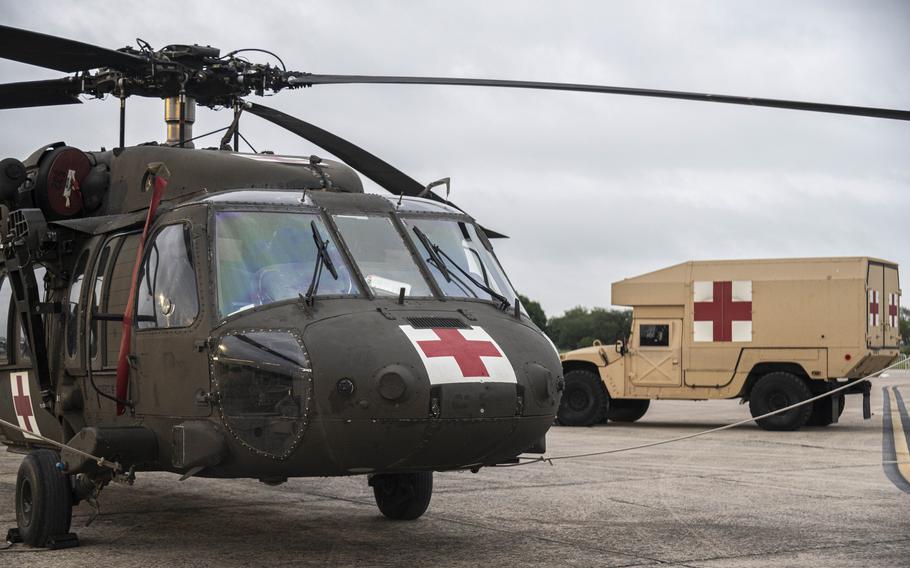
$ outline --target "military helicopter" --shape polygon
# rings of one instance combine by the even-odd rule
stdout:
[[[556,349],[525,313],[490,244],[502,235],[485,228],[448,200],[448,179],[424,185],[369,152],[330,132],[244,97],[327,84],[375,83],[529,88],[684,99],[910,120],[909,111],[606,86],[485,79],[312,74],[261,63],[208,46],[172,45],[156,50],[146,43],[116,50],[0,25],[0,57],[68,73],[66,78],[0,85],[0,109],[81,103],[79,95],[120,98],[120,139],[114,150],[85,151],[59,142],[44,145],[23,161],[11,157],[0,162],[2,261],[0,271],[0,371],[10,386],[0,385],[0,442],[25,455],[16,480],[16,527],[9,536],[33,546],[65,547],[79,542],[70,531],[72,506],[84,500],[96,505],[101,490],[112,481],[132,483],[137,471],[169,471],[186,477],[255,478],[272,485],[299,476],[366,475],[381,513],[394,520],[417,519],[429,506],[434,471],[471,469],[515,462],[521,453],[542,453],[565,386]],[[240,116],[253,114],[295,133],[342,160],[239,152]],[[125,144],[126,101],[131,95],[164,99],[167,142],[131,146]],[[196,104],[234,112],[218,148],[194,149],[193,128]],[[364,194],[358,172],[388,191],[388,195]]]

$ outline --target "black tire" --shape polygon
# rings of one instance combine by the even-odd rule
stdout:
[[[807,424],[811,426],[817,426],[822,427],[830,425],[834,422],[830,397],[826,397],[817,401],[812,404],[812,411]],[[842,392],[837,395],[832,395],[839,398],[839,408],[837,416],[839,419],[843,412],[845,401],[845,396]]]
[[[749,408],[753,418],[806,400],[812,397],[811,391],[805,381],[798,376],[785,372],[774,372],[761,377],[752,389],[750,396]],[[759,426],[765,430],[780,431],[796,431],[807,423],[812,412],[812,405],[807,404],[784,413],[765,418],[757,421]]]
[[[431,500],[433,485],[433,472],[419,472],[402,474],[377,474],[371,478],[370,483],[373,487],[376,504],[383,515],[392,520],[413,520],[419,518],[427,509]]]
[[[608,417],[610,421],[631,423],[636,421],[644,416],[648,409],[650,404],[650,400],[632,399],[610,399]]]
[[[608,414],[610,398],[600,378],[592,371],[581,369],[577,369],[565,373],[565,387],[557,414],[560,424],[568,426],[587,426],[606,421]]]
[[[38,450],[30,453],[23,459],[18,471],[16,489],[16,518],[20,536],[25,543],[34,547],[44,547],[50,537],[68,534],[72,517],[72,489],[69,477],[55,467],[60,460],[56,452],[49,450]]]

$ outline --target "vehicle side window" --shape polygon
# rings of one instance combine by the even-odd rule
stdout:
[[[76,356],[78,344],[79,316],[79,302],[84,281],[88,255],[88,251],[84,251],[77,262],[69,292],[68,304],[66,308],[66,335],[67,353],[71,358]]]
[[[179,224],[166,227],[159,232],[147,248],[147,253],[140,274],[137,315],[155,320],[138,320],[139,329],[185,327],[192,324],[199,312],[196,278],[192,252],[192,238],[189,225]]]
[[[641,324],[639,327],[639,347],[669,347],[670,337],[669,325],[665,324]]]
[[[104,285],[102,292],[102,312],[113,314],[123,314],[127,303],[131,284],[132,271],[135,263],[138,245],[139,235],[134,233],[123,237],[121,246],[112,260],[112,265],[110,275]],[[104,367],[110,367],[116,365],[118,358],[122,333],[122,326],[120,322],[104,322],[105,336],[105,352]]]
[[[4,365],[9,363],[8,342],[8,329],[9,317],[11,309],[11,286],[8,279],[4,274],[0,279],[0,364]]]

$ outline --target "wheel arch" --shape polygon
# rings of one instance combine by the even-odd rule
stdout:
[[[748,400],[752,389],[759,379],[766,375],[776,372],[786,372],[796,376],[809,383],[810,379],[808,373],[802,365],[798,363],[785,361],[778,362],[762,362],[755,364],[749,372],[739,395],[745,400]]]
[[[562,363],[563,374],[576,370],[587,370],[592,372],[600,378],[599,367],[593,361],[573,359],[564,361]]]

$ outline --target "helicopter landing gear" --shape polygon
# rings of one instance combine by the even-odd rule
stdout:
[[[34,547],[63,548],[78,546],[78,540],[75,534],[69,532],[72,516],[72,507],[73,493],[70,477],[58,469],[59,455],[54,451],[43,449],[31,452],[23,460],[18,471],[16,489],[16,513],[17,529],[12,529],[7,538],[12,542],[20,541]]]
[[[396,520],[413,520],[418,518],[427,510],[432,496],[433,472],[420,472],[400,474],[379,474],[371,476],[368,484],[373,487],[375,499],[380,512],[389,519]]]

